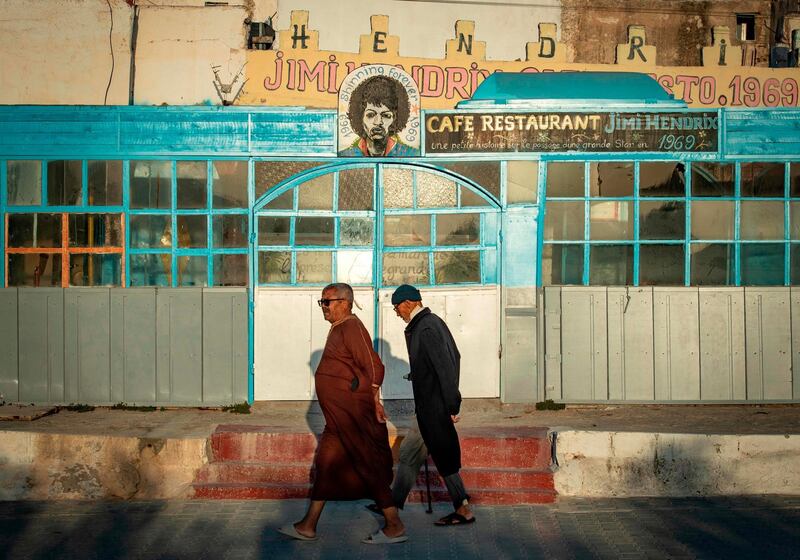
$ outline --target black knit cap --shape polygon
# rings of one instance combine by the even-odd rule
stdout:
[[[402,284],[392,293],[391,302],[394,305],[400,304],[404,301],[421,301],[421,295],[418,289],[413,286],[406,284]]]

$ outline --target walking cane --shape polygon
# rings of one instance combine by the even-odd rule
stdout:
[[[424,465],[425,469],[426,488],[427,492],[428,507],[426,511],[428,514],[432,513],[432,499],[430,485],[430,481],[428,463],[428,458],[426,457]]]

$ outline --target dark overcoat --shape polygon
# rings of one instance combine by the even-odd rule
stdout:
[[[417,419],[421,435],[440,474],[446,476],[456,473],[461,467],[461,454],[458,436],[450,415],[459,414],[461,399],[459,390],[460,354],[450,331],[444,321],[426,307],[412,318],[404,331],[408,352]]]

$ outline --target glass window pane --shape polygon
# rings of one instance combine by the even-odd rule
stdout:
[[[590,285],[633,285],[633,245],[602,245],[600,246],[590,246],[590,268],[589,281]]]
[[[734,239],[734,201],[692,201],[691,206],[691,239],[722,239]]]
[[[492,206],[489,202],[481,196],[480,196],[470,188],[461,185],[460,190],[460,207],[481,207]]]
[[[179,234],[178,239],[178,248],[200,248],[207,247],[207,215],[177,215],[177,225]]]
[[[13,160],[7,160],[7,197],[9,205],[37,205],[41,204],[42,185],[41,168],[41,161]]]
[[[640,196],[685,196],[685,166],[683,163],[669,162],[641,162],[639,169],[639,188]]]
[[[768,240],[784,238],[784,203],[777,201],[742,201],[740,211],[740,238],[747,240]]]
[[[590,202],[590,239],[597,240],[620,240],[633,239],[633,203],[628,201],[607,201],[603,202]]]
[[[207,207],[207,162],[203,161],[178,161],[176,164],[177,182],[177,208],[199,209]]]
[[[150,208],[167,209],[171,208],[172,172],[172,163],[168,161],[130,161],[130,208]]]
[[[372,245],[373,239],[373,225],[374,223],[372,218],[340,218],[339,244],[344,246],[363,245]]]
[[[215,254],[213,257],[213,277],[215,286],[248,286],[248,260],[246,254]]]
[[[72,254],[69,256],[70,262],[70,275],[69,282],[70,286],[119,286],[121,282],[121,254]]]
[[[692,243],[691,248],[691,285],[710,285],[725,286],[734,284],[734,245],[725,243]]]
[[[13,254],[8,254],[8,286],[61,287],[62,281],[61,271],[62,267],[62,254]]]
[[[459,175],[464,176],[483,188],[494,196],[495,200],[500,200],[500,162],[493,162],[441,162],[441,166]]]
[[[685,239],[685,201],[641,201],[639,207],[640,239]]]
[[[405,252],[401,253],[383,253],[383,286],[397,286],[406,283],[414,285],[427,285],[430,283],[429,278],[429,254],[422,252]]]
[[[537,198],[538,184],[538,161],[507,161],[507,202],[510,204],[517,203],[536,202]]]
[[[334,246],[334,217],[318,217],[300,216],[295,219],[295,245],[300,246]]]
[[[740,164],[741,197],[784,197],[784,183],[785,167],[784,163],[749,162]]]
[[[260,216],[258,224],[259,229],[258,240],[259,245],[289,245],[290,223],[290,217],[282,217]]]
[[[278,283],[287,284],[291,282],[291,253],[287,251],[259,251],[259,283]]]
[[[285,192],[276,198],[265,205],[265,208],[272,209],[286,209],[291,210],[294,206],[294,200],[293,195],[295,191],[293,189]]]
[[[791,244],[791,285],[800,285],[800,244]]]
[[[68,218],[69,230],[69,246],[74,247],[121,247],[123,243],[121,227],[121,217],[117,214],[70,214]]]
[[[791,232],[791,239],[800,239],[800,202],[790,202]]]
[[[412,207],[413,201],[413,176],[412,171],[408,169],[399,168],[385,167],[383,174],[384,207],[389,208],[408,208]]]
[[[54,248],[62,246],[62,214],[8,214],[8,246],[21,248],[32,247]]]
[[[113,160],[109,161],[88,161],[87,179],[88,193],[88,204],[98,206],[116,206],[122,204],[122,162],[118,160]]]
[[[584,240],[584,215],[585,205],[583,201],[555,202],[548,201],[546,204],[544,229],[544,239],[551,240]]]
[[[641,245],[639,259],[639,285],[684,285],[684,245]]]
[[[790,166],[790,195],[793,197],[800,197],[800,163],[793,162]]]
[[[298,188],[298,209],[310,209],[331,210],[333,207],[333,189],[334,173],[327,173],[301,184]]]
[[[634,175],[634,166],[633,162],[592,162],[590,165],[590,196],[595,197],[624,197],[633,195]]]
[[[456,186],[454,181],[441,175],[417,171],[416,175],[417,185],[417,206],[422,208],[437,207],[454,207],[456,204]]]
[[[255,194],[257,199],[267,191],[293,177],[320,165],[326,162],[292,161],[257,161],[255,164]]]
[[[248,161],[212,161],[212,203],[214,208],[248,208],[247,180],[248,176]]]
[[[430,224],[430,215],[389,215],[384,217],[384,245],[388,247],[407,246],[429,246],[431,241]]]
[[[137,286],[171,286],[171,254],[132,254],[130,257],[130,284],[132,287]]]
[[[61,205],[76,205],[81,203],[82,183],[82,162],[77,160],[60,160],[47,162],[47,204],[52,206]]]
[[[136,248],[172,248],[171,220],[171,216],[167,215],[132,215],[130,218],[130,246]]]
[[[767,285],[780,286],[784,285],[784,243],[743,243],[740,248],[741,262],[741,284],[745,286]]]
[[[336,281],[351,284],[371,284],[373,280],[372,272],[373,268],[373,251],[339,251],[337,254],[337,274]]]
[[[576,244],[545,244],[543,248],[542,271],[542,279],[543,285],[581,285],[583,276],[584,246]]]
[[[236,248],[247,247],[247,236],[248,228],[246,215],[233,214],[231,215],[218,215],[213,217],[213,242],[215,247],[224,248]]]
[[[436,241],[437,245],[462,245],[479,244],[480,240],[480,214],[441,214],[436,217]]]
[[[8,254],[8,286],[61,287],[61,280],[62,256],[58,254]]]
[[[332,281],[332,253],[328,251],[296,252],[296,265],[297,283],[328,283]]]
[[[583,197],[585,192],[584,188],[585,178],[585,167],[583,162],[548,162],[546,170],[547,174],[546,185],[546,197]]]
[[[343,170],[339,174],[338,210],[355,211],[373,210],[373,197],[374,167]]]
[[[734,192],[734,166],[729,164],[702,162],[692,162],[691,167],[691,174],[692,184],[691,188],[693,196],[733,196]]]
[[[480,251],[455,251],[453,252],[438,252],[434,253],[434,275],[436,284],[475,283],[479,283],[481,279],[480,262]]]
[[[207,273],[208,259],[204,256],[179,256],[176,258],[178,269],[178,286],[194,286],[203,287],[207,286]]]

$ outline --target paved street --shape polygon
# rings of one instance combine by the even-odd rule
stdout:
[[[247,559],[252,558],[436,558],[474,558],[501,559],[524,558],[767,558],[800,558],[800,497],[765,497],[759,498],[687,499],[561,499],[557,504],[544,506],[476,507],[478,522],[468,527],[441,528],[431,525],[435,517],[447,513],[447,505],[437,504],[433,515],[426,514],[422,505],[410,503],[403,515],[411,539],[405,544],[386,546],[361,545],[359,540],[377,528],[377,519],[362,506],[367,502],[329,503],[319,526],[319,542],[295,542],[277,533],[274,528],[301,515],[305,501],[35,502],[0,502],[0,556],[6,559],[71,558]]]

